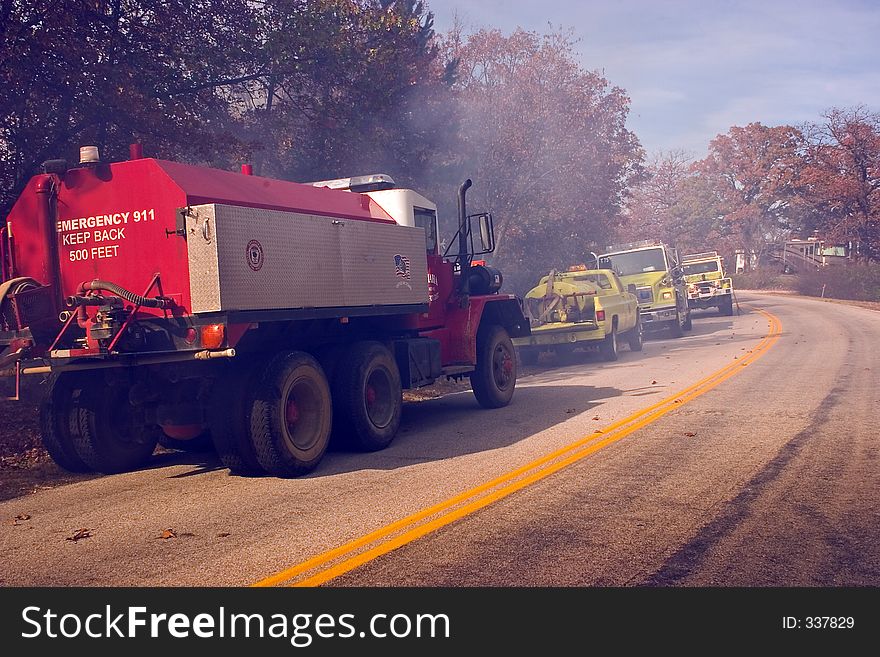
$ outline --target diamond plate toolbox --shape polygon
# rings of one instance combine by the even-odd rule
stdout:
[[[418,304],[427,304],[427,280],[424,229],[362,220],[336,219],[326,216],[217,204],[190,206],[185,211],[192,307],[193,313],[241,310],[263,310]]]

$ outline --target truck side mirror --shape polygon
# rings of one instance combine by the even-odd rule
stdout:
[[[473,226],[473,222],[477,220],[477,225],[479,229],[479,249],[473,248],[473,255],[479,255],[493,252],[495,248],[495,240],[493,220],[491,213],[486,212],[468,216],[469,228],[471,236],[472,246],[474,233]]]
[[[627,291],[635,296],[639,296],[637,294],[637,290],[636,285],[631,283],[627,285]]]

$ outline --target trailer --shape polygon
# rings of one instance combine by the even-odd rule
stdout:
[[[388,175],[372,175],[303,184],[251,175],[247,164],[237,173],[144,157],[140,145],[134,144],[128,161],[103,163],[95,147],[82,147],[78,166],[51,159],[29,183],[10,212],[0,242],[0,368],[16,377],[37,373],[49,376],[40,416],[43,444],[59,465],[71,471],[119,472],[139,467],[150,458],[158,442],[184,448],[209,441],[231,472],[298,476],[316,468],[331,440],[358,450],[379,450],[391,443],[401,422],[402,390],[428,385],[442,377],[469,377],[479,405],[493,409],[510,403],[516,383],[516,361],[511,338],[530,333],[520,298],[500,292],[502,274],[489,266],[472,264],[475,256],[494,250],[492,215],[466,213],[467,180],[458,191],[458,230],[449,253],[440,252],[436,205],[416,191],[397,188]]]

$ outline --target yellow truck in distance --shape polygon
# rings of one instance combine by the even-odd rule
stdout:
[[[535,364],[541,352],[550,351],[564,357],[580,347],[596,347],[604,360],[612,361],[618,358],[619,340],[625,340],[632,351],[641,351],[643,337],[637,299],[633,290],[627,289],[615,273],[607,269],[588,270],[580,265],[564,273],[553,270],[524,296],[524,308],[531,325],[531,335],[512,339],[524,364]]]
[[[723,268],[722,259],[716,251],[684,255],[681,266],[687,286],[688,306],[692,309],[701,309],[717,307],[721,314],[729,316],[733,315],[733,292],[732,279],[725,276]]]

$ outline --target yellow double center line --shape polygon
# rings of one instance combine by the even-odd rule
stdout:
[[[755,309],[768,319],[768,332],[754,349],[721,369],[676,394],[564,447],[490,481],[307,560],[258,582],[253,586],[272,586],[284,584],[296,586],[317,586],[343,574],[493,503],[562,469],[619,440],[719,385],[762,356],[778,339],[781,329],[781,322],[772,313]]]

